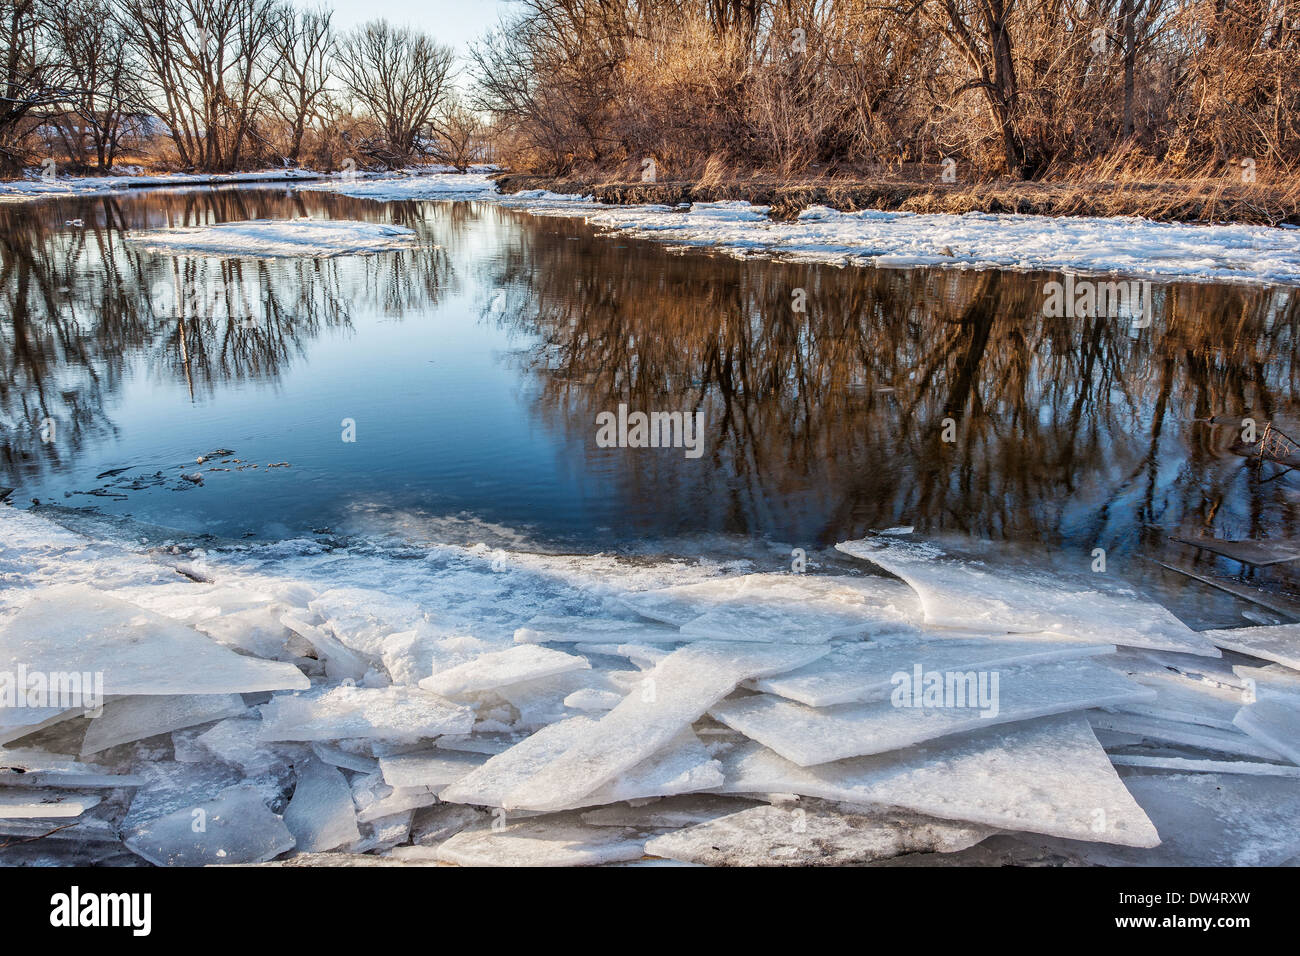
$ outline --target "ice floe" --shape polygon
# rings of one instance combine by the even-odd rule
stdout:
[[[129,233],[128,240],[148,250],[167,253],[249,258],[275,258],[301,256],[321,257],[375,253],[412,247],[418,242],[414,230],[396,225],[361,221],[302,219],[290,220],[254,220],[227,222],[201,226],[167,228]]]

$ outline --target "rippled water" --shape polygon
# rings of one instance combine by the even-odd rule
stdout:
[[[264,538],[382,531],[457,544],[481,540],[576,550],[704,550],[723,540],[778,554],[785,546],[817,549],[888,526],[1005,542],[1085,568],[1097,546],[1139,578],[1151,572],[1141,555],[1192,564],[1194,553],[1168,541],[1169,534],[1252,537],[1296,534],[1296,478],[1228,454],[1245,418],[1295,424],[1299,305],[1285,289],[1207,284],[1157,285],[1151,328],[1113,319],[1043,318],[1044,274],[843,268],[670,252],[649,242],[599,237],[579,220],[535,217],[488,203],[385,204],[305,191],[234,187],[0,206],[0,485],[15,487],[15,504],[87,508],[195,534]],[[131,229],[297,215],[401,223],[419,233],[418,249],[327,259],[240,260],[143,252],[124,238]],[[597,448],[595,416],[623,404],[634,410],[703,413],[704,453],[692,459],[680,448]],[[167,291],[202,289],[199,303]]]

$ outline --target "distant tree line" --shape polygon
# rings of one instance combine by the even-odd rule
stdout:
[[[632,174],[649,157],[662,175],[706,177],[756,169],[785,173],[832,172],[923,163],[1034,179],[1068,168],[1127,165],[1178,175],[1239,164],[1248,182],[1255,165],[1294,170],[1300,157],[1300,0],[1234,0],[700,0],[520,0],[514,17],[474,48],[472,68],[478,105],[495,117],[516,165],[554,172],[619,167]]]
[[[338,166],[405,163],[427,158],[466,167],[485,143],[479,115],[460,103],[454,89],[455,52],[423,33],[376,20],[340,36],[327,8],[301,9],[281,0],[0,0],[0,168],[11,174],[26,165],[48,159],[80,169],[108,169],[150,144],[165,143],[166,157],[181,168],[223,172],[267,164]]]

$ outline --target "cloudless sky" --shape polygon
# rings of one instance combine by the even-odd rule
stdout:
[[[323,0],[323,4],[334,9],[333,25],[341,32],[371,19],[384,18],[396,25],[410,25],[430,34],[438,41],[453,46],[463,58],[470,43],[496,24],[501,15],[514,5],[506,0]],[[299,6],[314,6],[320,0],[298,0]]]

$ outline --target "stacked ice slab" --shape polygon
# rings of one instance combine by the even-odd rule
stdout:
[[[923,861],[990,861],[1282,863],[1300,853],[1293,822],[1300,809],[1300,625],[1197,633],[1137,593],[954,557],[904,537],[841,544],[864,573],[750,573],[725,568],[687,584],[639,588],[641,571],[605,570],[597,611],[588,599],[595,586],[563,584],[573,562],[530,559],[552,596],[534,608],[491,574],[491,554],[464,552],[440,567],[439,614],[490,591],[497,617],[476,636],[437,626],[412,590],[396,596],[375,579],[347,589],[207,563],[204,584],[158,571],[157,555],[117,554],[106,566],[100,546],[39,526],[39,518],[5,509],[0,555],[0,673],[102,673],[102,713],[84,715],[92,703],[0,710],[0,862],[149,862],[161,865],[321,862],[492,865],[663,863],[782,865]]]

